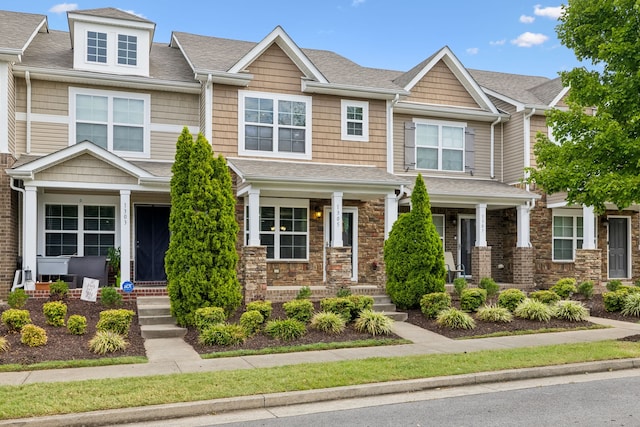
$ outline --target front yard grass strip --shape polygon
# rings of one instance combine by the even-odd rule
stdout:
[[[204,400],[281,392],[317,389],[380,382],[404,380],[510,369],[640,357],[640,342],[606,341],[450,354],[438,354],[353,360],[327,363],[311,363],[269,368],[167,375],[54,383],[39,383],[16,386],[0,386],[0,419],[10,419],[172,403]]]
[[[125,364],[137,364],[148,363],[148,358],[141,356],[127,356],[125,357],[120,357],[93,359],[70,360],[58,361],[50,361],[37,363],[28,365],[20,364],[14,364],[0,365],[0,372],[32,371],[41,370],[56,369],[105,366]]]
[[[347,348],[356,348],[393,345],[411,344],[413,341],[402,339],[368,339],[355,341],[324,343],[320,343],[292,346],[269,347],[257,350],[231,350],[222,352],[210,353],[200,355],[204,359],[209,359],[231,357],[237,357],[254,355],[277,354],[296,352],[313,351],[327,350]]]
[[[456,340],[464,340],[471,339],[488,338],[508,336],[526,335],[547,333],[562,332],[585,330],[604,329],[610,328],[612,326],[600,325],[595,324],[590,326],[585,326],[573,328],[545,328],[533,330],[502,331],[482,335],[468,336],[456,338]]]

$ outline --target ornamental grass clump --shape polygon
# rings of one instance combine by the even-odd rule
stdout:
[[[6,338],[4,337],[0,337],[0,353],[7,352],[10,348],[10,344]]]
[[[505,307],[503,307],[492,305],[487,305],[478,309],[476,316],[477,319],[487,322],[494,322],[507,323],[512,321],[513,317],[511,311]]]
[[[272,302],[268,300],[262,301],[253,301],[247,304],[245,308],[245,311],[257,310],[261,313],[265,321],[269,319],[272,313]]]
[[[11,308],[4,311],[1,317],[2,322],[9,330],[14,332],[19,331],[26,325],[31,323],[30,314],[28,310],[19,309],[15,309]]]
[[[351,309],[351,320],[357,319],[362,311],[367,310],[372,310],[373,308],[374,300],[372,296],[366,295],[349,295],[346,299],[350,300],[353,305]]]
[[[199,343],[206,345],[214,345],[229,346],[242,344],[246,339],[246,334],[243,327],[235,324],[218,323],[212,325],[205,329],[199,334],[198,339]]]
[[[576,280],[573,278],[564,278],[557,281],[555,285],[549,289],[554,292],[558,295],[563,299],[568,299],[572,295],[577,292],[576,284]]]
[[[67,312],[67,306],[64,302],[60,301],[51,301],[43,304],[43,313],[46,319],[46,323],[49,325],[58,327],[60,326],[64,326]]]
[[[451,298],[448,293],[444,292],[437,292],[433,293],[430,293],[423,296],[420,301],[420,307],[423,314],[428,318],[436,318],[439,312],[447,308],[451,307]]]
[[[116,332],[109,330],[100,330],[102,331],[97,331],[93,338],[89,342],[89,349],[94,353],[101,355],[123,350],[128,347],[128,343],[124,337]]]
[[[74,314],[69,317],[67,321],[67,329],[71,334],[76,335],[81,335],[85,334],[87,326],[87,320],[85,316]]]
[[[312,318],[310,322],[310,327],[326,333],[333,334],[338,334],[343,333],[346,327],[346,323],[344,319],[339,315],[335,313],[329,312],[317,312]]]
[[[453,329],[474,329],[476,325],[474,319],[467,313],[463,311],[459,310],[455,308],[449,308],[441,311],[438,315],[436,320],[437,324],[441,326],[446,327]]]
[[[534,291],[529,294],[529,298],[535,300],[539,301],[545,304],[551,305],[555,303],[561,299],[559,295],[554,292],[550,290],[540,290],[538,291]]]
[[[640,293],[630,293],[623,298],[622,307],[621,313],[626,316],[631,316],[640,317]]]
[[[304,323],[294,319],[286,319],[282,320],[272,320],[267,322],[264,330],[266,334],[272,338],[278,339],[284,341],[291,341],[299,338],[306,334],[306,328]]]
[[[360,315],[356,320],[354,326],[357,331],[368,333],[372,335],[388,335],[392,332],[394,321],[383,313],[370,310],[363,310]]]
[[[306,323],[310,320],[313,315],[314,310],[314,306],[311,301],[306,299],[302,299],[298,300],[296,299],[284,303],[283,308],[288,318],[296,319],[304,323]]]
[[[211,326],[217,324],[226,322],[227,316],[224,309],[220,307],[203,307],[196,310],[193,317],[195,326],[198,331],[201,332]]]
[[[503,291],[499,293],[498,300],[498,306],[505,308],[512,312],[514,311],[518,304],[520,304],[526,298],[526,294],[520,289],[511,288]]]
[[[578,301],[566,300],[561,300],[556,303],[553,307],[553,316],[559,319],[577,322],[586,320],[589,315],[589,311],[582,303]]]
[[[265,320],[263,315],[257,310],[250,310],[245,312],[241,315],[239,320],[240,326],[244,329],[246,334],[250,336],[254,334],[260,330]]]
[[[471,288],[463,290],[460,298],[460,307],[463,311],[472,312],[476,311],[478,308],[486,303],[487,296],[487,292],[485,289],[475,288]]]
[[[553,309],[548,305],[540,301],[530,298],[526,298],[523,302],[518,305],[514,311],[514,316],[524,319],[546,322],[550,320],[553,314]]]
[[[27,324],[22,328],[20,332],[21,336],[20,342],[30,347],[37,347],[42,346],[46,344],[48,339],[46,332],[43,328],[32,324]]]

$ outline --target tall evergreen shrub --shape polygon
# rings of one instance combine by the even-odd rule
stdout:
[[[393,302],[401,308],[411,308],[419,306],[420,298],[425,294],[436,292],[444,292],[446,271],[444,264],[444,253],[442,244],[432,219],[429,197],[422,176],[417,176],[411,198],[412,208],[410,212],[402,214],[395,223],[384,246],[384,255],[387,277],[387,292]]]
[[[195,141],[185,127],[177,142],[175,161],[172,167],[171,192],[172,205],[169,219],[170,240],[165,259],[169,294],[172,314],[180,325],[193,325],[195,311],[199,308],[213,306],[222,307],[229,313],[239,306],[242,298],[240,285],[236,273],[238,258],[235,245],[239,228],[235,218],[235,206],[230,175],[223,157],[215,157],[208,141],[200,134]]]

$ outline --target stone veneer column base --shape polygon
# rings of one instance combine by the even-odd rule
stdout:
[[[534,249],[531,247],[515,247],[513,253],[513,277],[512,281],[514,285],[518,285],[521,287],[528,287],[526,286],[534,287]]]
[[[326,283],[328,288],[338,289],[339,288],[351,286],[352,269],[351,258],[352,251],[351,247],[327,247]]]
[[[602,279],[602,262],[601,264],[602,253],[602,249],[576,249],[575,270],[575,277],[578,284],[588,280],[593,282],[595,286],[599,285]]]
[[[478,246],[472,248],[472,278],[471,282],[477,286],[482,278],[487,277],[492,277],[491,268],[491,247],[476,247]]]
[[[246,303],[258,300],[265,300],[267,288],[267,250],[266,246],[243,246],[241,253],[241,280],[244,291],[244,299]]]

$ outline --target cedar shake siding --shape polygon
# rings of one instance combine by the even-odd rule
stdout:
[[[538,132],[547,135],[547,131],[546,118],[544,115],[533,115],[530,119],[530,142],[531,140],[530,149],[530,162],[531,167],[536,167],[537,164],[536,159],[534,152],[535,145],[537,142],[537,136]]]
[[[441,59],[411,90],[411,94],[407,97],[407,101],[437,105],[441,105],[463,107],[477,109],[481,108],[444,62]]]
[[[133,185],[137,185],[137,180],[130,174],[110,166],[104,162],[88,154],[85,154],[74,158],[36,174],[36,179],[45,181],[92,183],[128,184]]]

